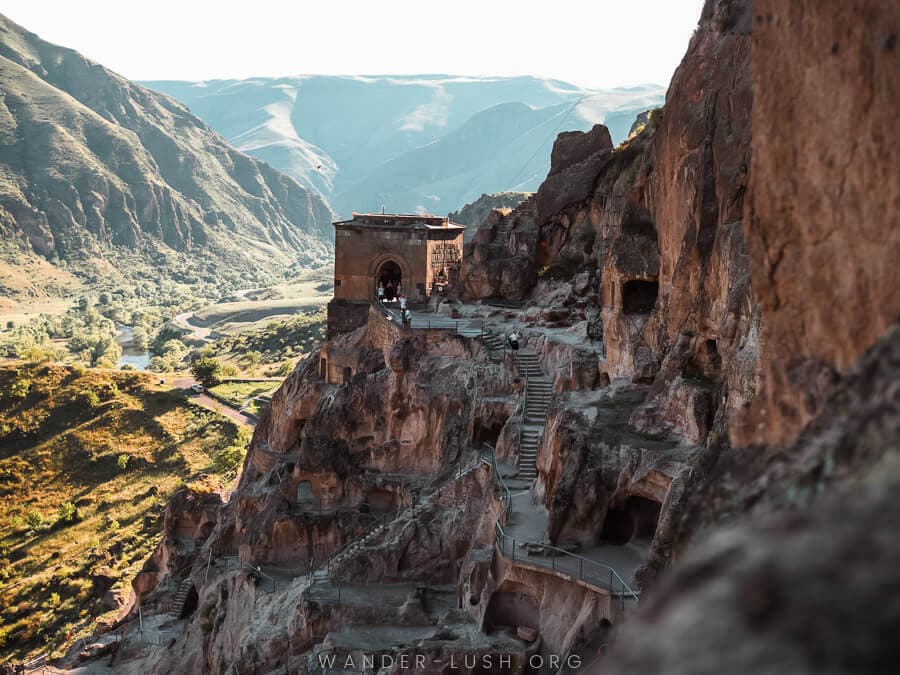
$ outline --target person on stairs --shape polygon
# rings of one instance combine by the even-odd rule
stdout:
[[[510,348],[516,352],[519,348],[519,344],[520,338],[518,333],[515,330],[507,336],[507,342]]]
[[[401,294],[400,296],[399,294],[399,306],[400,304],[401,313],[405,312],[405,311],[407,307],[407,301],[405,297]]]
[[[384,299],[385,289],[383,282],[379,281],[377,289],[377,297],[379,302],[383,302]]]

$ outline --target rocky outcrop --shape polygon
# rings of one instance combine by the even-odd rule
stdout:
[[[534,193],[520,192],[501,192],[489,194],[483,194],[476,200],[467,204],[457,211],[451,212],[448,216],[451,222],[467,226],[464,235],[465,242],[472,241],[479,226],[483,224],[494,209],[502,210],[510,210],[518,206]]]
[[[900,314],[900,272],[894,262],[900,253],[900,156],[897,147],[896,107],[900,96],[897,37],[900,32],[900,8],[894,3],[859,0],[828,9],[811,0],[795,3],[765,0],[753,3],[753,150],[748,191],[747,232],[755,291],[763,308],[762,377],[756,402],[735,431],[734,441],[788,444],[818,411],[836,381]]]
[[[557,138],[552,150],[550,171],[535,196],[536,216],[539,223],[545,222],[548,217],[570,204],[582,201],[591,193],[599,170],[609,161],[613,146],[607,127],[597,124],[589,132],[564,132]]]
[[[887,534],[900,526],[900,502],[895,497],[900,484],[895,471],[892,479],[878,478],[878,484],[801,514],[783,511],[760,522],[724,530],[697,546],[647,600],[639,616],[627,626],[602,666],[605,673],[665,672],[677,674],[732,673],[787,672],[805,674],[828,672],[889,672],[897,662],[897,647],[887,636],[900,627],[895,570],[900,561],[897,539]],[[877,528],[858,527],[865,522],[879,523]]]
[[[690,463],[692,448],[672,438],[644,436],[627,422],[629,413],[641,401],[642,393],[631,389],[606,389],[597,392],[583,393],[574,392],[563,398],[551,413],[538,457],[539,478],[537,492],[543,496],[548,513],[547,538],[554,543],[567,541],[591,545],[611,536],[610,525],[626,507],[629,497],[639,497],[653,502],[660,511],[664,511],[670,484]],[[656,532],[655,520],[647,529],[633,535],[651,540]]]
[[[897,621],[895,569],[900,560],[896,539],[890,534],[900,523],[900,464],[896,450],[900,441],[900,400],[896,384],[900,371],[900,328],[894,325],[835,388],[816,419],[803,431],[793,446],[778,454],[755,447],[727,452],[707,481],[693,485],[697,492],[686,511],[674,518],[691,523],[688,529],[726,519],[736,519],[735,525],[701,536],[668,577],[654,591],[642,611],[621,636],[604,667],[612,672],[639,672],[650,666],[669,672],[759,672],[762,663],[774,671],[821,673],[823,663],[848,665],[866,672],[889,671],[897,656],[891,642],[882,638]],[[741,649],[716,659],[714,665],[697,654],[721,653],[726,644],[742,644]]]
[[[174,100],[134,84],[75,53],[47,42],[0,16],[0,162],[6,167],[0,186],[0,229],[5,237],[49,259],[68,261],[106,258],[114,247],[126,252],[138,251],[146,262],[171,259],[178,266],[179,254],[203,255],[215,269],[263,272],[273,265],[321,262],[329,252],[330,212],[320,199],[290,178],[229,147],[224,140]]]
[[[533,196],[508,214],[498,210],[492,211],[478,229],[472,240],[464,246],[464,257],[468,262],[463,265],[459,284],[460,290],[467,299],[501,298],[514,301],[521,300],[533,284],[537,274],[536,257],[538,242],[538,232],[535,225],[534,200]]]
[[[185,488],[174,494],[167,504],[164,514],[163,531],[163,538],[132,583],[136,595],[139,599],[154,590],[164,579],[184,576],[190,569],[198,553],[198,548],[207,540],[217,521],[224,503],[219,493],[203,493]]]

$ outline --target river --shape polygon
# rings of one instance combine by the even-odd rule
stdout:
[[[134,328],[129,326],[117,325],[117,342],[122,348],[123,354],[118,363],[119,369],[128,364],[136,370],[145,370],[148,368],[152,355],[149,351],[142,351],[135,349],[132,343]]]

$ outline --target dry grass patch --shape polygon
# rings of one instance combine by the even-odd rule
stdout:
[[[119,601],[130,593],[130,581],[159,540],[163,508],[169,496],[187,482],[202,484],[208,489],[223,489],[229,477],[216,467],[218,454],[245,439],[232,421],[190,403],[182,392],[154,384],[158,380],[146,374],[18,363],[0,367],[0,656],[18,658],[48,648],[52,649],[116,615]]]

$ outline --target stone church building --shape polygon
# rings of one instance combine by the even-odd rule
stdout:
[[[370,303],[375,297],[378,284],[400,286],[410,304],[426,303],[435,286],[456,285],[462,259],[464,226],[450,222],[449,218],[429,215],[363,214],[354,213],[352,219],[335,223],[334,297],[328,306],[327,331],[329,337],[355,329],[366,322]]]

